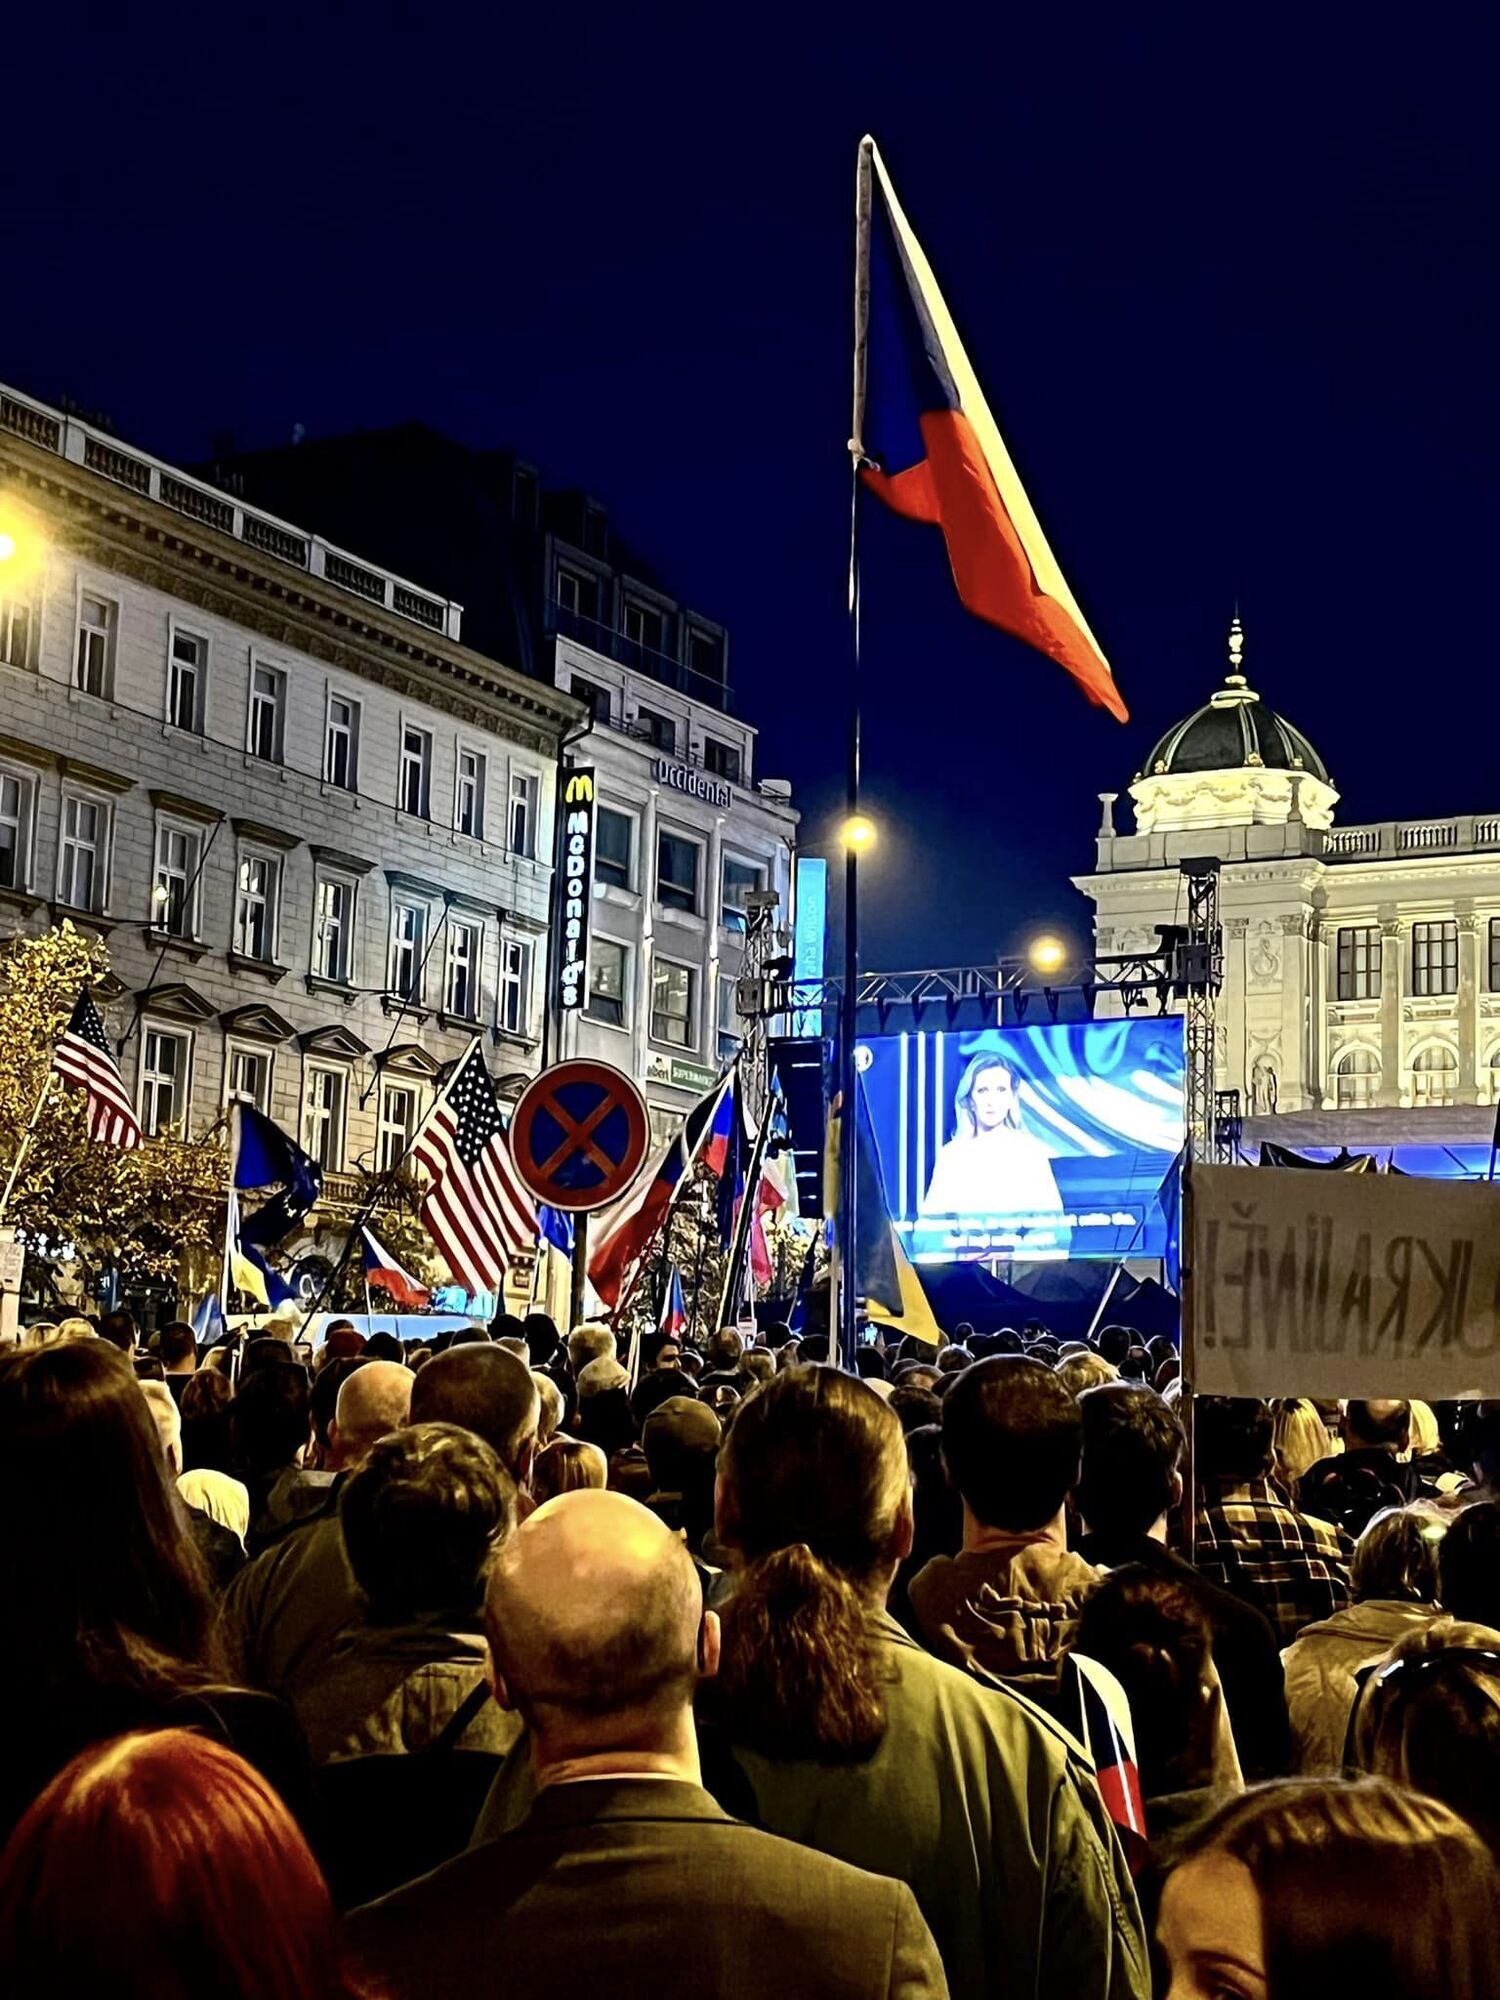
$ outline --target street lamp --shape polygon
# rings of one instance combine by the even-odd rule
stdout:
[[[1041,933],[1029,941],[1026,954],[1032,969],[1041,974],[1050,976],[1062,970],[1068,959],[1068,947],[1062,939],[1052,933]]]
[[[876,827],[870,819],[863,815],[854,815],[845,820],[840,829],[840,840],[846,851],[862,854],[869,851],[876,842]]]
[[[14,536],[7,532],[0,530],[0,563],[8,562],[13,559],[16,553],[16,544]]]

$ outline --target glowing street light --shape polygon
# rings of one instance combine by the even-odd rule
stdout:
[[[7,532],[0,531],[0,563],[7,562],[14,558],[16,551],[16,542],[14,536]]]
[[[876,843],[876,828],[873,822],[863,815],[856,815],[847,819],[843,824],[840,831],[841,842],[845,848],[858,854],[866,852]]]
[[[1049,975],[1057,973],[1065,966],[1069,955],[1066,943],[1054,934],[1043,933],[1031,939],[1027,947],[1027,958],[1032,968],[1040,974]]]

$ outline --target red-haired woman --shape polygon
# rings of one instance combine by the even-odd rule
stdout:
[[[173,1729],[123,1736],[82,1753],[49,1784],[22,1819],[0,1855],[0,1988],[13,2000],[92,1992],[157,2000],[351,2000],[364,1992],[344,1971],[338,1924],[323,1878],[294,1820],[271,1787],[233,1751],[190,1731]]]

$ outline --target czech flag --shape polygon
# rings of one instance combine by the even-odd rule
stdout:
[[[362,1227],[360,1232],[365,1284],[368,1289],[382,1289],[397,1305],[410,1309],[422,1308],[430,1302],[430,1290],[411,1276],[390,1252],[383,1247],[368,1228]]]
[[[727,1159],[735,1115],[735,1079],[733,1070],[695,1105],[681,1128],[659,1156],[638,1192],[631,1195],[605,1228],[589,1261],[588,1279],[607,1308],[617,1307],[626,1277],[666,1221],[679,1186],[700,1160],[721,1176]]]
[[[680,1340],[686,1329],[688,1320],[680,1274],[676,1263],[671,1263],[668,1268],[658,1329],[663,1341]]]
[[[898,514],[942,528],[960,600],[970,612],[1022,640],[1067,669],[1089,697],[1124,722],[1128,716],[1113,676],[1046,542],[922,250],[905,218],[874,140],[867,137],[861,143],[859,182],[860,274],[868,274],[868,304],[859,299],[854,448],[866,461],[861,475],[867,487]]]

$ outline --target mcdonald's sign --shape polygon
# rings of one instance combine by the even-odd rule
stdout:
[[[587,1001],[587,972],[595,835],[595,773],[591,768],[568,771],[563,784],[563,812],[560,817],[560,851],[557,875],[557,1000],[563,1015],[582,1011]]]

